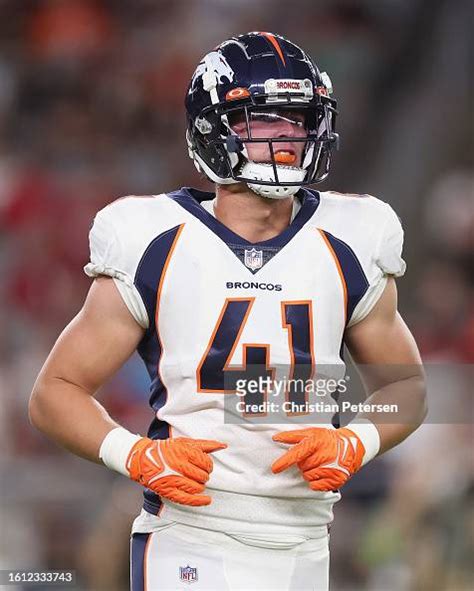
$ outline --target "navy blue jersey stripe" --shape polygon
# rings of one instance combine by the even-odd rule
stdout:
[[[347,290],[347,300],[346,323],[349,322],[356,307],[368,290],[369,283],[360,263],[355,253],[349,245],[326,231],[322,230],[321,231],[329,242],[338,261],[343,274]]]
[[[182,225],[173,228],[160,235],[152,241],[140,261],[135,277],[135,283],[146,305],[150,324],[144,336],[137,349],[146,366],[151,379],[150,398],[150,405],[155,412],[155,417],[150,426],[148,436],[152,438],[167,438],[169,434],[169,424],[156,418],[156,413],[165,404],[167,396],[167,390],[161,379],[159,371],[159,365],[162,353],[162,345],[160,340],[158,328],[155,324],[156,307],[158,302],[160,286],[174,245]]]
[[[131,591],[145,591],[144,569],[145,555],[147,543],[152,533],[136,533],[132,535],[130,557],[130,585]]]
[[[134,280],[135,285],[141,296],[146,308],[149,320],[148,332],[152,333],[155,329],[155,317],[157,292],[164,269],[177,235],[182,225],[178,225],[166,231],[155,238],[149,245],[143,255],[137,267]]]
[[[179,225],[157,236],[150,244],[143,255],[137,268],[134,282],[145,304],[149,320],[149,326],[137,349],[146,366],[151,379],[150,396],[149,402],[154,411],[154,416],[148,431],[148,436],[152,439],[167,439],[170,435],[170,427],[168,423],[157,418],[158,411],[166,402],[168,394],[166,387],[161,378],[159,371],[159,366],[162,354],[162,346],[155,320],[160,290],[168,262],[171,256],[175,244],[183,225]],[[150,497],[158,512],[161,502],[158,495],[149,490],[144,490],[145,503]]]
[[[144,498],[143,509],[149,513],[153,515],[158,515],[163,504],[159,496],[155,493],[149,489],[144,490]]]

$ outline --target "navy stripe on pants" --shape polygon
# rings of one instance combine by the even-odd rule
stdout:
[[[145,591],[144,574],[144,559],[146,546],[150,533],[136,533],[132,535],[131,541],[130,564],[131,574],[130,572],[131,591]]]

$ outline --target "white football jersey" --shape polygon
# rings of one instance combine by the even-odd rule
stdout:
[[[362,320],[370,311],[384,290],[387,275],[401,276],[406,268],[401,256],[403,233],[399,220],[389,205],[373,197],[300,190],[301,207],[288,227],[278,237],[252,244],[221,224],[212,214],[212,194],[186,188],[171,193],[148,197],[125,197],[114,202],[97,213],[90,235],[91,261],[84,269],[88,276],[111,275],[130,311],[146,331],[138,350],[147,367],[151,381],[150,404],[155,414],[148,433],[151,438],[184,437],[214,439],[227,443],[229,448],[213,453],[214,468],[206,489],[214,501],[207,507],[191,507],[174,504],[146,489],[144,507],[146,513],[197,526],[236,532],[267,531],[310,532],[332,521],[332,506],[340,497],[339,492],[312,492],[296,466],[274,476],[269,466],[289,447],[272,441],[273,433],[322,422],[291,425],[292,416],[286,417],[285,424],[258,423],[243,416],[241,422],[228,422],[224,416],[225,397],[235,391],[237,378],[246,376],[249,367],[261,366],[269,377],[273,368],[306,368],[312,378],[322,365],[345,369],[341,354],[345,328]],[[323,424],[330,426],[331,416]]]

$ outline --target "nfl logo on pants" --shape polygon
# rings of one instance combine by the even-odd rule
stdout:
[[[198,581],[197,568],[190,567],[188,564],[186,567],[179,567],[180,569],[180,580],[184,582],[190,583]]]

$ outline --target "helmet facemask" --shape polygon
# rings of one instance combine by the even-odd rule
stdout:
[[[216,104],[205,108],[194,122],[194,140],[200,142],[199,150],[195,150],[189,141],[190,152],[197,166],[213,181],[222,184],[245,182],[255,193],[265,197],[280,199],[293,195],[303,186],[323,181],[328,174],[331,151],[338,138],[334,131],[336,110],[332,100],[321,96],[315,105],[296,101],[288,95],[277,102],[266,100],[266,96],[257,97],[253,96],[240,100]],[[265,129],[269,131],[268,136],[261,132]],[[272,124],[279,128],[276,134]],[[285,135],[283,128],[291,132]]]

